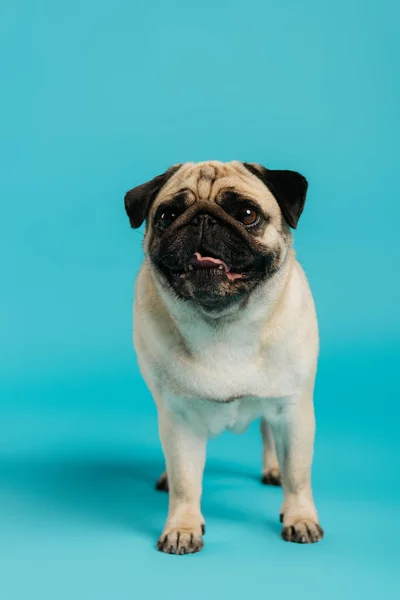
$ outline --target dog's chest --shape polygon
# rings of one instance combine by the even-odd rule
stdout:
[[[253,341],[258,338],[250,332],[242,331],[238,334],[234,330],[223,335],[208,338],[207,343],[201,344],[201,338],[197,343],[194,351],[186,354],[171,348],[162,373],[163,384],[178,396],[214,401],[235,407],[234,401],[246,398],[262,398],[288,395],[294,392],[299,375],[297,366],[288,353],[274,349],[262,348]]]

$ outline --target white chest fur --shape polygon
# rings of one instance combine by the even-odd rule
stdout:
[[[273,296],[259,298],[238,317],[220,325],[195,317],[185,307],[167,306],[162,302],[157,290],[151,286],[149,295],[148,276],[145,280],[147,288],[139,277],[136,294],[135,315],[135,342],[141,371],[157,402],[168,403],[173,410],[180,412],[193,423],[207,428],[210,434],[216,434],[225,429],[240,431],[262,414],[271,420],[282,408],[282,403],[294,397],[315,366],[318,341],[314,308],[306,280],[298,277],[295,272],[285,297],[270,315]]]

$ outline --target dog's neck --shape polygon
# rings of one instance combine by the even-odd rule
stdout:
[[[211,344],[221,336],[226,339],[230,335],[234,344],[236,331],[240,335],[241,341],[245,342],[244,338],[248,338],[249,344],[256,345],[263,335],[265,328],[273,319],[274,315],[283,301],[292,270],[296,261],[294,251],[290,248],[279,270],[271,277],[252,291],[243,301],[231,306],[228,310],[219,314],[215,313],[210,314],[200,306],[178,298],[171,289],[164,284],[158,277],[153,268],[148,264],[155,290],[167,313],[187,346],[195,353],[203,351]]]

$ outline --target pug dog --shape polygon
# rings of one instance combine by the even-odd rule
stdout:
[[[202,482],[207,439],[226,430],[241,433],[254,419],[260,419],[263,444],[263,483],[283,486],[283,502],[280,513],[283,539],[288,542],[317,543],[323,536],[312,494],[311,473],[315,427],[313,396],[319,345],[317,321],[313,299],[306,277],[293,251],[291,229],[295,229],[304,207],[308,183],[301,174],[288,170],[271,170],[254,163],[208,161],[175,165],[162,174],[126,193],[124,205],[132,227],[137,228],[145,222],[144,261],[136,282],[134,306],[134,343],[141,372],[157,405],[160,437],[167,469],[157,483],[158,489],[169,490],[169,509],[166,524],[157,544],[159,551],[180,555],[202,550],[205,523],[201,510]]]

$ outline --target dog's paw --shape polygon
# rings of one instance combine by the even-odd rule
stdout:
[[[270,469],[266,472],[262,474],[261,482],[265,485],[280,486],[281,484],[281,478],[279,469],[275,467]]]
[[[282,537],[285,541],[304,544],[319,542],[323,538],[324,534],[323,530],[317,522],[307,519],[299,519],[292,524],[284,526],[282,530]]]
[[[203,539],[203,535],[205,531],[205,527],[203,524],[198,528],[189,529],[187,528],[167,528],[160,537],[157,543],[158,550],[165,553],[180,555],[189,554],[198,552],[202,549],[204,544]]]
[[[167,474],[165,471],[159,478],[157,481],[155,486],[158,491],[162,491],[167,492],[169,491],[169,487]]]

